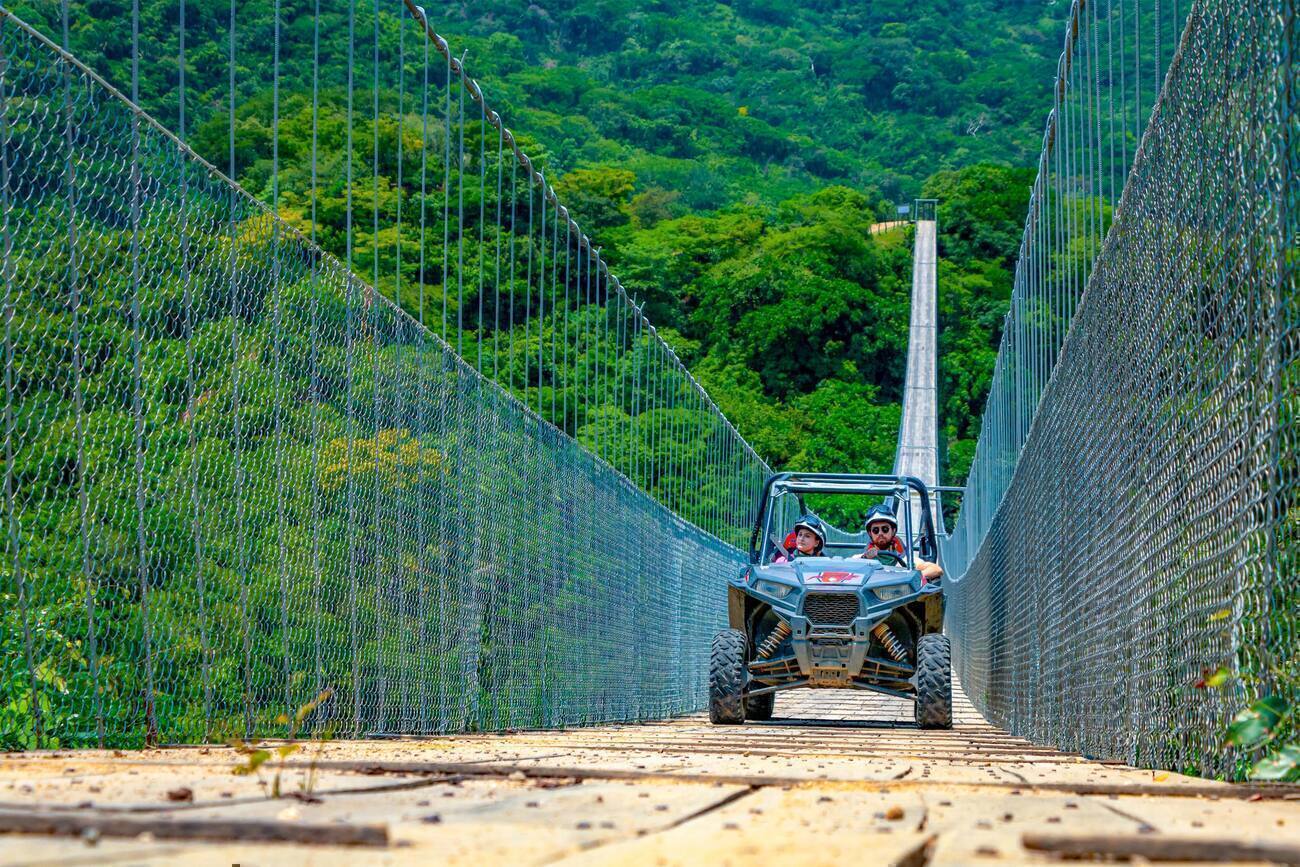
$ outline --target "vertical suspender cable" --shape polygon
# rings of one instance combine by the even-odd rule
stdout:
[[[361,682],[359,653],[358,594],[358,547],[356,535],[356,475],[353,471],[356,433],[355,398],[355,322],[354,303],[357,291],[353,268],[354,235],[353,226],[353,128],[355,61],[355,29],[356,15],[355,0],[349,0],[348,19],[348,39],[345,180],[346,303],[345,308],[345,376],[347,383],[345,416],[347,421],[346,460],[349,471],[346,481],[349,597],[348,604],[351,668],[352,718],[351,735],[360,734],[360,710]]]
[[[495,274],[493,294],[493,365],[492,380],[499,382],[499,351],[501,288],[502,236],[505,230],[502,223],[503,215],[503,170],[504,150],[504,132],[499,120],[497,125],[498,135],[496,197],[495,258]]]
[[[511,165],[510,196],[511,200],[509,242],[509,273],[507,342],[506,365],[506,385],[512,388],[514,381],[514,321],[516,274],[516,242],[518,221],[517,182],[518,160],[511,156]]]
[[[4,487],[9,559],[16,589],[23,630],[24,653],[31,693],[33,734],[37,746],[45,746],[41,685],[37,679],[29,611],[30,602],[21,539],[21,530],[16,508],[16,486],[14,466],[15,410],[13,321],[16,315],[13,266],[13,232],[10,219],[11,207],[10,130],[8,81],[9,63],[3,44],[4,27],[0,22],[0,237],[0,278],[3,282],[4,364],[5,403],[4,412]]]
[[[319,318],[322,287],[319,282],[319,256],[310,256],[311,275],[310,330],[309,334],[310,356],[309,366],[311,372],[309,398],[312,409],[311,511],[312,517],[311,567],[313,583],[313,603],[314,695],[319,695],[325,688],[321,624],[322,578],[321,551],[321,474],[320,457],[322,433],[321,414],[322,393],[320,378],[319,351],[321,339]],[[313,250],[317,247],[319,105],[320,33],[320,0],[315,0],[313,23],[312,96],[311,119],[311,182],[310,238]]]
[[[279,117],[280,39],[280,0],[274,0],[272,7],[273,20],[272,101],[272,211],[272,258],[274,304],[273,315],[274,403],[276,503],[276,516],[280,594],[281,636],[285,707],[286,719],[291,719],[296,709],[292,694],[288,604],[289,591],[284,453],[283,358],[283,296],[279,209]],[[294,730],[286,722],[286,736],[293,736]]]
[[[652,341],[653,355],[650,376],[651,385],[650,390],[649,409],[651,421],[650,442],[647,450],[648,456],[647,482],[645,489],[653,498],[656,487],[656,450],[660,442],[660,427],[663,421],[661,386],[662,382],[662,368],[663,354],[657,333],[652,329]]]
[[[603,424],[601,417],[605,403],[607,383],[603,370],[605,354],[607,350],[607,334],[608,306],[601,298],[601,288],[604,277],[599,251],[593,248],[591,271],[593,281],[593,303],[596,311],[593,324],[594,335],[593,342],[595,352],[593,376],[595,388],[597,421],[594,427],[594,444],[597,457],[605,459],[605,446],[602,431]]]
[[[1127,34],[1125,14],[1126,0],[1119,0],[1120,5],[1119,38],[1120,76],[1120,147],[1121,155],[1120,178],[1120,195],[1122,199],[1122,191],[1123,179],[1127,177],[1128,165],[1127,134],[1128,122],[1127,103],[1127,49],[1125,40]],[[1119,199],[1115,199],[1115,207],[1119,208]]]
[[[372,585],[375,596],[375,636],[380,636],[384,628],[383,620],[388,594],[381,573],[383,561],[381,520],[381,465],[380,446],[382,427],[382,389],[380,383],[380,370],[383,365],[380,310],[382,305],[379,277],[379,72],[380,68],[379,45],[380,0],[374,0],[372,30],[373,47],[372,60],[372,265],[373,277],[367,300],[370,312],[370,347],[372,382],[373,475],[371,544],[373,571]],[[386,677],[383,667],[385,642],[379,640],[372,659],[377,691],[377,706],[372,724],[378,731],[386,730]]]
[[[398,72],[398,99],[395,117],[395,127],[397,159],[397,177],[395,189],[395,232],[393,245],[394,253],[394,286],[393,295],[397,316],[397,322],[401,321],[403,309],[401,293],[402,275],[402,205],[404,197],[405,67],[405,35],[407,27],[406,16],[401,16],[398,21],[399,33]],[[397,398],[401,406],[401,394],[399,389]],[[403,343],[399,339],[398,346]]]
[[[1112,209],[1112,221],[1118,204],[1116,196],[1116,178],[1117,166],[1115,160],[1115,120],[1114,107],[1115,97],[1114,74],[1114,0],[1107,0],[1107,88],[1109,188],[1108,198]]]
[[[105,730],[99,667],[99,653],[97,630],[97,581],[94,571],[91,547],[86,453],[84,384],[85,360],[82,344],[82,293],[76,213],[77,209],[75,165],[74,161],[75,131],[72,107],[72,69],[65,60],[62,64],[64,76],[65,123],[64,140],[66,151],[65,192],[68,211],[69,281],[72,327],[78,515],[81,538],[81,566],[85,589],[87,659],[92,681],[92,714],[95,720],[96,741],[100,749],[104,747]],[[192,312],[189,300],[191,290],[185,244],[185,227],[182,223],[182,261],[187,327],[187,403],[190,413],[191,492],[194,496],[196,478],[193,468],[193,381]],[[203,683],[207,684],[206,635],[206,619],[201,591],[203,578],[200,570],[198,579],[200,590],[199,610],[200,638],[205,655],[201,662]],[[69,0],[61,0],[63,49],[70,52],[70,23]],[[180,99],[180,130],[184,136],[184,73],[182,64],[179,81]],[[180,38],[179,51],[183,65],[185,0],[180,0]],[[201,563],[197,519],[196,515],[194,526],[197,563]],[[182,222],[186,216],[185,176],[182,172]],[[205,701],[204,716],[206,724],[208,705]]]
[[[236,574],[240,583],[240,603],[242,630],[243,707],[246,737],[251,737],[253,729],[251,670],[251,628],[245,530],[244,476],[240,395],[240,340],[241,298],[238,284],[237,253],[239,239],[236,227],[237,195],[235,187],[230,186],[228,205],[229,259],[228,287],[231,322],[232,433],[235,470],[233,490],[236,531]],[[228,78],[228,177],[236,179],[235,115],[236,97],[236,0],[230,0],[229,13]]]
[[[640,414],[641,379],[644,367],[639,358],[642,321],[636,299],[634,294],[631,304],[628,338],[628,351],[624,361],[628,368],[629,420],[628,424],[629,444],[631,450],[629,468],[627,473],[635,485],[642,486],[641,469],[641,462],[644,450],[640,426],[642,421]]]
[[[441,335],[445,342],[448,338],[447,287],[449,275],[450,223],[450,195],[452,158],[451,153],[452,72],[451,60],[449,54],[446,60],[446,85],[447,91],[444,136],[444,175],[443,198],[443,251],[442,284],[442,312]]]
[[[457,69],[459,81],[458,120],[459,129],[457,171],[458,202],[457,237],[457,288],[458,292],[457,315],[457,334],[456,347],[458,356],[463,357],[464,310],[464,218],[465,122],[465,85],[463,71],[458,65]]]
[[[589,329],[591,310],[590,285],[590,251],[588,239],[579,230],[577,254],[578,272],[577,285],[575,289],[578,321],[582,342],[581,348],[575,351],[575,363],[582,366],[582,400],[575,399],[575,413],[574,422],[575,438],[580,427],[589,421],[593,395],[591,377],[590,358],[592,347]]]
[[[427,281],[426,269],[427,187],[427,159],[430,142],[428,132],[429,104],[429,41],[426,37],[423,41],[423,70],[421,120],[420,212],[419,264],[417,280],[418,289],[417,320],[422,326],[427,326],[425,319],[425,288]]]
[[[560,387],[561,377],[556,365],[556,343],[563,338],[558,329],[557,302],[558,295],[557,286],[559,255],[558,241],[559,237],[558,229],[562,210],[557,200],[552,200],[554,205],[552,227],[551,258],[551,296],[550,317],[551,321],[550,358],[551,396],[550,418],[552,425],[556,425],[556,390]]]
[[[1097,1],[1090,4],[1092,11],[1092,25],[1090,33],[1091,55],[1093,66],[1093,74],[1091,80],[1093,91],[1093,120],[1095,149],[1093,192],[1097,240],[1095,248],[1099,254],[1105,233],[1104,192],[1106,188],[1104,177],[1103,162],[1106,152],[1103,142],[1103,125],[1100,45],[1100,21]]]
[[[566,213],[565,228],[564,296],[562,311],[563,325],[562,329],[563,351],[561,368],[564,372],[563,383],[563,396],[560,419],[560,429],[569,432],[568,417],[568,398],[572,380],[569,374],[569,332],[568,319],[570,299],[570,259],[572,243],[572,229],[573,223]],[[572,432],[576,437],[576,424]],[[576,361],[576,345],[575,347],[575,363]]]
[[[407,16],[401,15],[398,22],[398,98],[396,114],[397,168],[394,252],[394,302],[396,309],[394,319],[394,353],[396,357],[396,380],[393,399],[396,405],[393,415],[395,426],[404,429],[408,427],[405,421],[405,389],[411,375],[407,367],[408,347],[403,335],[406,326],[401,296],[402,272],[402,203],[404,196],[405,69],[405,35],[407,28]],[[402,610],[398,616],[400,635],[398,643],[405,658],[399,661],[400,692],[396,731],[410,731],[409,704],[409,681],[410,661],[415,655],[408,647],[412,637],[411,631],[405,627],[409,621],[406,587],[410,585],[411,564],[394,532],[393,552],[393,570],[398,577],[395,589],[401,591]],[[408,488],[402,486],[396,506],[398,532],[405,532],[408,513]]]
[[[482,99],[480,94],[479,158],[479,176],[480,181],[478,229],[478,260],[477,265],[478,279],[476,331],[477,342],[476,371],[481,375],[483,371],[484,311],[485,278],[484,263],[486,204],[486,143],[488,126],[485,100]]]
[[[1088,26],[1087,11],[1095,5],[1095,1],[1086,3],[1081,0],[1079,13],[1078,38],[1078,49],[1082,54],[1078,77],[1081,86],[1080,143],[1083,154],[1082,169],[1084,176],[1081,186],[1084,210],[1081,231],[1084,253],[1081,258],[1086,264],[1095,239],[1095,202],[1094,191],[1095,163],[1100,154],[1097,142],[1093,140],[1093,89],[1092,85],[1093,71],[1092,61],[1093,57],[1091,32]]]
[[[418,582],[417,620],[419,625],[417,646],[421,664],[431,653],[429,603],[428,530],[429,518],[425,507],[426,491],[426,463],[421,460],[418,473],[416,508],[417,527],[416,540],[417,549],[416,564],[420,578]],[[430,144],[428,132],[429,104],[429,38],[423,41],[422,71],[419,264],[417,273],[418,297],[417,321],[425,328],[426,240],[427,157]],[[425,732],[431,731],[432,677],[422,664],[419,675],[420,689],[418,704],[420,709],[419,730]],[[428,351],[432,340],[420,339],[418,354],[417,395],[433,394],[428,382]],[[418,440],[422,448],[429,438],[426,415],[427,399],[419,399],[415,426]],[[421,16],[420,25],[428,26]],[[434,352],[441,355],[435,345]]]
[[[531,308],[532,284],[535,253],[535,244],[533,210],[533,176],[531,164],[525,165],[528,196],[528,223],[525,238],[528,257],[524,287],[524,300],[523,323],[524,328],[522,357],[523,363],[521,390],[521,399],[526,406],[528,402],[527,393],[529,387]]]
[[[1141,20],[1141,10],[1136,0],[1134,0],[1134,58],[1135,102],[1134,125],[1135,137],[1140,137],[1142,129],[1142,72],[1141,49],[1142,43]]]
[[[138,576],[141,595],[140,603],[145,673],[145,743],[150,746],[157,745],[159,733],[156,716],[151,614],[150,608],[151,568],[146,525],[145,432],[143,381],[143,348],[141,300],[140,241],[142,182],[140,163],[140,116],[133,112],[131,132],[131,279],[132,291],[131,298],[134,442],[136,532]],[[133,0],[132,15],[132,102],[139,105],[139,35],[140,15],[139,0]]]
[[[1159,95],[1161,70],[1163,64],[1163,34],[1159,0],[1154,0],[1154,13],[1153,30],[1155,41],[1155,46],[1153,54],[1153,109]]]
[[[545,312],[547,264],[547,203],[549,186],[543,175],[538,174],[541,207],[540,228],[538,236],[540,265],[538,275],[537,333],[538,340],[537,355],[537,385],[535,410],[539,418],[542,418],[543,352],[545,344]]]

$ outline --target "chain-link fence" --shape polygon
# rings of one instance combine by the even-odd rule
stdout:
[[[3,284],[5,546],[0,741],[5,749],[180,742],[287,733],[293,713],[328,692],[305,725],[341,735],[551,726],[664,716],[702,706],[709,639],[726,618],[721,582],[741,561],[733,545],[747,537],[753,500],[767,472],[621,289],[544,180],[416,11],[375,7],[372,93],[358,86],[258,103],[268,120],[263,182],[274,209],[249,195],[140,110],[140,65],[134,65],[129,99],[6,10],[0,9],[0,274]],[[292,106],[312,145],[291,171],[279,162],[279,130]],[[236,174],[250,121],[233,109],[217,128]],[[379,34],[421,47],[387,68]],[[363,184],[352,174],[363,150],[377,163]],[[276,24],[273,69],[289,45]],[[232,12],[230,88],[235,93],[235,20]],[[431,94],[447,107],[437,136]],[[392,93],[377,81],[382,73],[405,81]]]
[[[958,668],[969,697],[994,721],[1036,740],[1143,765],[1239,775],[1243,756],[1224,747],[1225,723],[1248,701],[1270,693],[1296,705],[1300,630],[1300,522],[1297,411],[1300,406],[1300,297],[1296,292],[1297,116],[1295,4],[1198,0],[1186,21],[1157,3],[1075,3],[1021,251],[1014,291],[977,452],[955,533],[945,547]],[[1232,677],[1218,690],[1198,681],[1222,665]],[[1146,95],[1164,78],[1157,102]]]

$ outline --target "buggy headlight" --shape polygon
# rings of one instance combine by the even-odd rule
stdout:
[[[872,588],[875,595],[882,601],[889,601],[900,598],[910,593],[911,588],[909,583],[900,583],[900,584],[880,586]]]
[[[793,586],[766,580],[758,580],[755,585],[755,589],[759,592],[773,597],[779,599],[783,599],[792,593],[795,589]]]

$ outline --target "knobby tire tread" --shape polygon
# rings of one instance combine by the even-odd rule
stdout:
[[[915,721],[923,729],[952,728],[951,649],[949,638],[941,634],[931,634],[920,637],[917,646]]]
[[[745,664],[746,636],[741,630],[727,629],[718,633],[713,640],[710,663],[710,721],[715,724],[743,724],[745,717],[744,701],[741,697],[745,686]]]

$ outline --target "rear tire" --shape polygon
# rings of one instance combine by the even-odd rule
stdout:
[[[922,729],[952,728],[951,651],[948,636],[935,633],[922,636],[917,643],[915,721]]]
[[[727,629],[718,633],[713,640],[711,652],[709,685],[710,697],[709,715],[712,724],[739,724],[745,721],[745,702],[742,696],[746,679],[745,653],[747,640],[744,632],[734,629]]]
[[[768,693],[744,699],[744,712],[746,720],[765,721],[772,719],[774,709],[775,693]]]

